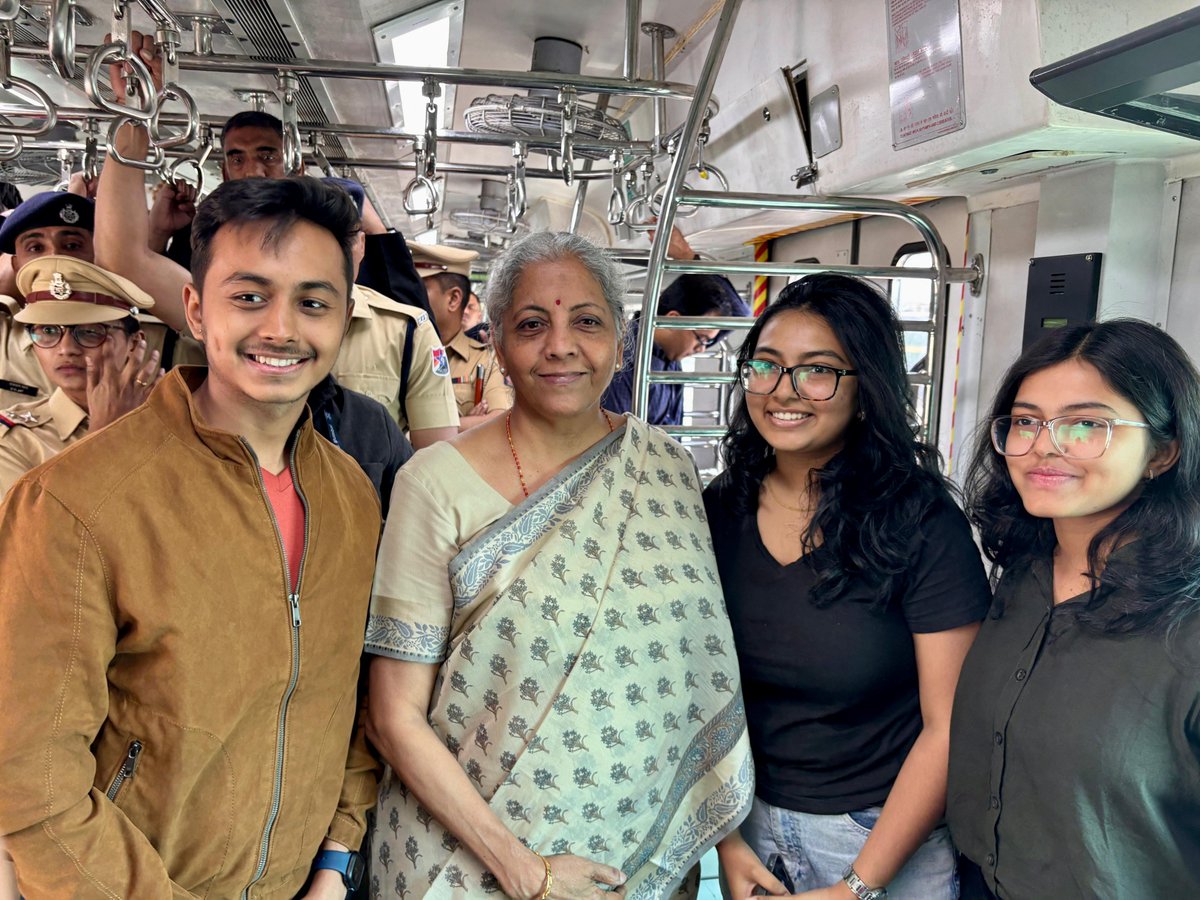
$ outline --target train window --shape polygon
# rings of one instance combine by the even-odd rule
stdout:
[[[818,258],[814,257],[807,257],[794,260],[794,263],[799,264],[806,264],[819,265],[820,262]],[[803,275],[793,275],[788,277],[788,285],[804,277]]]
[[[889,283],[889,295],[898,317],[905,326],[904,335],[904,346],[907,370],[912,373],[924,374],[929,372],[929,340],[935,317],[930,281],[922,278],[894,278]],[[891,264],[896,267],[919,269],[933,268],[933,258],[923,241],[901,246]]]
[[[382,23],[373,29],[377,53],[380,61],[420,68],[457,66],[462,42],[463,0],[442,0]],[[422,94],[423,84],[418,81],[386,82],[388,100],[396,126],[411,132],[423,132],[425,125],[426,97]],[[452,114],[454,107],[455,85],[444,85],[435,101],[439,108],[439,128],[452,128]]]

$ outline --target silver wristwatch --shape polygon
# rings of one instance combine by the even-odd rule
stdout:
[[[842,880],[856,897],[860,900],[886,900],[888,893],[885,887],[873,888],[866,885],[854,870],[853,865],[849,865],[843,873]]]

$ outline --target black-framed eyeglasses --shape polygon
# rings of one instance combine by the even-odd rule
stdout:
[[[1031,416],[1006,415],[993,417],[991,429],[992,443],[997,452],[1007,457],[1026,456],[1033,448],[1043,428],[1048,429],[1052,446],[1065,458],[1092,459],[1102,456],[1111,443],[1113,426],[1148,428],[1148,423],[1089,415],[1065,415],[1042,421]]]
[[[745,391],[752,394],[767,395],[775,391],[785,375],[790,375],[792,387],[798,396],[807,400],[819,401],[831,399],[836,393],[842,378],[857,375],[857,370],[836,368],[824,365],[805,364],[787,367],[768,360],[751,359],[742,364],[739,370],[740,383]]]
[[[709,349],[718,343],[721,339],[721,335],[719,332],[711,336],[707,336],[699,330],[692,330],[691,332],[696,343],[705,349]]]
[[[87,349],[93,349],[101,346],[107,339],[110,330],[116,326],[101,324],[85,324],[68,326],[44,324],[27,325],[27,330],[33,342],[40,348],[51,349],[60,343],[64,335],[69,331],[76,344]]]

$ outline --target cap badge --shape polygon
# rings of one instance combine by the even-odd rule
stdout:
[[[59,215],[60,219],[65,223],[71,225],[78,223],[80,219],[80,215],[73,206],[68,204],[61,209]]]
[[[49,288],[50,293],[56,300],[67,300],[72,294],[72,287],[60,272],[54,272],[51,281]]]

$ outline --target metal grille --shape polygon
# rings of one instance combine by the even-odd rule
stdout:
[[[465,125],[469,131],[480,133],[558,138],[562,135],[563,105],[543,96],[500,95],[490,94],[474,100],[464,114]],[[584,104],[577,104],[575,133],[581,138],[620,141],[626,140],[627,136],[620,122]],[[577,157],[599,159],[607,156],[606,151],[574,150]]]
[[[263,0],[225,0],[228,9],[248,38],[255,52],[250,58],[281,61],[298,60],[284,30],[275,14]],[[296,100],[299,121],[306,122],[328,124],[328,119],[313,89],[308,77],[300,76]],[[348,155],[339,138],[331,134],[325,137],[326,152],[331,156],[344,156]]]

